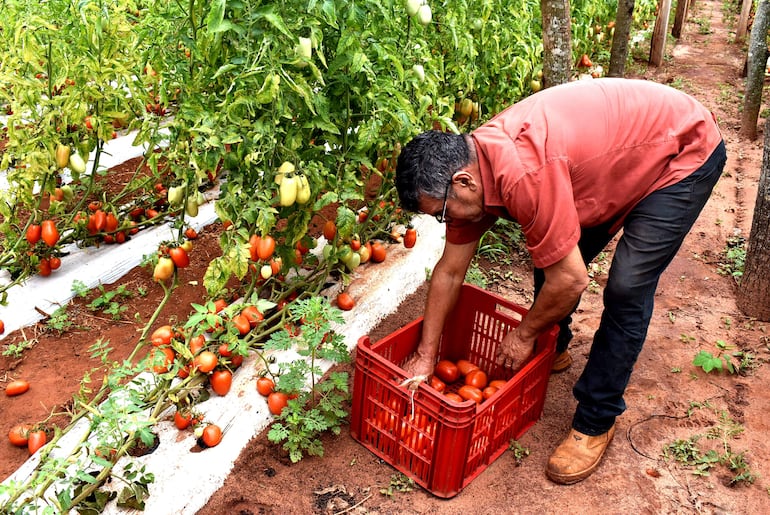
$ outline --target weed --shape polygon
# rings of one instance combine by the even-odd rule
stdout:
[[[709,373],[715,370],[720,372],[724,369],[728,370],[733,375],[736,371],[729,355],[725,353],[715,355],[705,350],[701,350],[694,358],[692,363],[694,366],[702,368],[704,372]]]
[[[587,287],[587,291],[593,294],[599,294],[601,290],[601,286],[594,280],[590,280],[588,285]]]
[[[5,345],[3,350],[2,355],[17,358],[21,357],[24,351],[33,347],[38,343],[36,339],[28,340],[24,339],[18,343],[12,343]]]
[[[705,436],[709,440],[716,440],[720,445],[720,450],[712,449],[703,449],[697,444],[705,435],[694,434],[687,439],[679,439],[663,447],[663,457],[668,460],[672,459],[692,469],[693,475],[708,476],[713,468],[721,465],[728,468],[734,475],[730,482],[751,484],[756,480],[756,476],[751,470],[745,456],[745,451],[735,453],[731,447],[731,441],[738,438],[744,431],[743,427],[732,419],[726,412],[722,411],[719,415],[719,419],[715,426],[709,428]],[[693,407],[711,408],[710,404],[707,402],[702,404],[691,403],[691,409],[687,411],[689,417],[692,413]]]
[[[691,343],[695,341],[695,337],[690,336],[686,334],[682,333],[679,338],[683,343],[687,344]]]
[[[46,323],[47,330],[54,331],[59,335],[61,335],[71,329],[74,323],[70,319],[67,310],[67,306],[62,306],[57,309],[51,314]]]
[[[485,273],[477,264],[479,263],[473,262],[466,272],[465,282],[475,285],[481,288],[486,288],[488,281],[487,275]]]
[[[392,497],[396,492],[407,493],[415,489],[414,488],[415,484],[413,480],[402,473],[398,473],[391,476],[389,486],[380,490],[380,493]]]
[[[726,246],[722,254],[722,259],[719,264],[717,272],[721,275],[732,276],[739,283],[742,276],[745,264],[746,252],[746,239],[739,235],[735,235],[727,240]]]
[[[120,302],[121,299],[125,300],[130,298],[134,295],[125,285],[121,285],[110,291],[106,291],[103,285],[96,287],[101,294],[86,305],[92,312],[100,311],[107,315],[110,315],[113,320],[120,320],[124,311],[128,309],[127,306],[123,306]],[[73,281],[72,290],[75,294],[81,297],[87,297],[89,290],[86,285],[80,281]]]
[[[508,448],[513,452],[515,464],[517,467],[521,465],[524,459],[529,456],[530,450],[526,447],[522,446],[519,442],[515,440],[510,440]]]

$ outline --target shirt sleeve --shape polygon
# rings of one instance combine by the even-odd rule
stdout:
[[[555,159],[547,162],[542,168],[524,174],[509,184],[503,184],[504,198],[506,208],[513,218],[519,222],[526,239],[527,248],[531,255],[535,266],[539,268],[545,268],[563,259],[578,243],[580,236],[580,223],[573,195],[567,159]]]

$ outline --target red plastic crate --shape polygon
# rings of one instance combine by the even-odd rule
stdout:
[[[353,438],[436,496],[447,498],[456,495],[507,449],[511,439],[518,439],[541,417],[549,377],[555,354],[556,326],[540,337],[532,357],[515,372],[495,364],[497,346],[504,336],[518,325],[526,309],[471,285],[463,285],[456,307],[444,328],[439,348],[439,359],[467,359],[476,364],[492,379],[506,379],[507,383],[486,401],[478,405],[471,401],[455,403],[423,383],[412,397],[409,391],[398,385],[407,377],[401,366],[413,354],[420,340],[422,317],[375,343],[365,336],[360,339],[357,346],[350,431]]]

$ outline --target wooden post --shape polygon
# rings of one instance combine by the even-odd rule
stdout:
[[[686,20],[687,14],[689,8],[690,0],[680,0],[677,2],[677,6],[674,23],[672,29],[672,35],[677,39],[681,37],[682,29]]]
[[[668,22],[672,0],[659,0],[658,13],[655,24],[652,37],[649,63],[654,66],[658,66],[662,63],[665,52]]]
[[[736,42],[740,42],[744,41],[747,35],[748,29],[748,21],[753,3],[753,0],[743,0],[741,10],[740,16],[736,32]]]

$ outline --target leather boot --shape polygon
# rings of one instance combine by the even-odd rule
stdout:
[[[581,481],[591,475],[598,466],[615,432],[615,424],[606,433],[596,436],[589,436],[573,429],[552,454],[548,462],[546,473],[547,477],[556,483],[563,484],[571,484]]]
[[[552,365],[552,373],[557,373],[562,372],[570,367],[573,361],[571,356],[568,350],[566,350],[558,354],[557,354]]]

